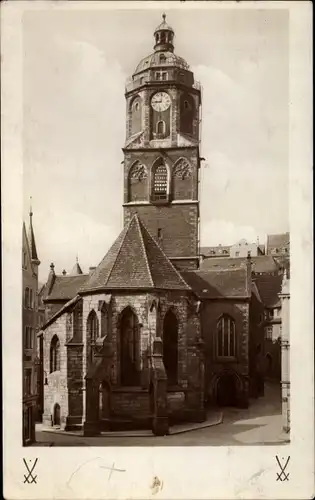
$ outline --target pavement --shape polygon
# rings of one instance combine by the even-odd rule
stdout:
[[[154,436],[150,430],[144,431],[107,432],[95,437],[84,437],[82,432],[66,432],[37,425],[36,432],[36,442],[33,446],[200,446],[267,445],[284,444],[289,442],[289,436],[282,432],[281,397],[279,384],[266,384],[264,397],[252,400],[249,409],[226,408],[221,411],[214,411],[209,414],[206,422],[199,424],[183,424],[171,427],[169,436]]]

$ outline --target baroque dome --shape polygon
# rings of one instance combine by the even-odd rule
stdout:
[[[189,70],[189,66],[187,62],[182,58],[169,51],[162,52],[155,52],[147,56],[140,61],[135,70],[133,74],[136,74],[146,70],[152,67],[161,66],[170,66],[177,67],[182,69]]]

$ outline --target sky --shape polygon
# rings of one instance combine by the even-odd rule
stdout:
[[[40,264],[40,282],[46,281],[50,263],[54,262],[56,272],[71,271],[77,256],[84,271],[99,263],[121,230],[123,222],[123,154],[121,149],[125,140],[125,107],[124,86],[140,60],[153,51],[153,31],[161,21],[162,10],[78,10],[74,9],[24,12],[23,24],[23,152],[24,218],[28,226],[29,200],[32,196],[33,222]],[[175,53],[186,60],[203,88],[201,156],[205,158],[201,171],[201,245],[232,244],[243,238],[264,243],[266,235],[289,231],[288,196],[288,65],[288,14],[286,10],[187,10],[184,3],[180,10],[166,10],[167,21],[175,30]]]

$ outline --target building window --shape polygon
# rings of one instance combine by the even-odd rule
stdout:
[[[29,306],[29,289],[30,288],[26,287],[24,293],[24,308],[28,308]]]
[[[217,353],[218,357],[233,358],[236,356],[236,342],[235,321],[231,317],[227,315],[223,315],[219,320],[217,324]]]
[[[60,343],[58,338],[55,334],[51,341],[50,354],[50,373],[61,370],[60,369]]]
[[[160,80],[161,74],[160,72],[156,72],[155,74],[155,78],[156,80]]]
[[[87,321],[87,329],[88,333],[91,343],[95,343],[96,340],[99,336],[99,323],[96,312],[92,310],[89,315]]]
[[[172,385],[177,384],[178,380],[178,323],[177,318],[173,311],[169,310],[165,316],[163,324],[163,361],[165,368],[167,376],[168,383]]]
[[[162,163],[155,168],[153,179],[153,199],[156,200],[165,200],[167,199],[168,191],[168,174],[166,166]]]
[[[168,73],[164,71],[165,72],[161,71],[160,72],[156,72],[155,75],[155,79],[159,81],[164,81],[168,80]]]
[[[269,318],[271,318],[271,320],[274,316],[274,310],[272,309],[270,310],[269,311]]]
[[[266,329],[266,339],[268,340],[272,340],[273,334],[273,328],[272,326],[268,326]]]
[[[162,80],[165,81],[168,79],[168,73],[166,72],[162,72],[161,77]]]
[[[161,54],[159,58],[161,64],[164,64],[166,62],[166,58],[164,54]]]
[[[121,380],[121,384],[125,386],[138,386],[140,382],[140,336],[138,319],[134,312],[128,307],[122,313],[120,324],[120,358]]]
[[[184,107],[185,109],[189,109],[189,104],[187,100],[185,100],[184,103]]]
[[[25,331],[25,348],[28,349],[32,349],[33,347],[33,328],[26,326]]]
[[[32,370],[30,369],[26,369],[24,373],[25,373],[24,378],[24,394],[27,395],[31,395],[32,393]]]
[[[166,125],[164,121],[162,120],[161,120],[157,122],[156,127],[156,133],[159,135],[165,135]]]
[[[238,257],[239,257],[240,253],[241,252],[235,252],[235,256]]]
[[[104,303],[101,310],[101,337],[104,338],[108,335],[108,327],[109,317],[107,305]]]
[[[135,102],[134,106],[134,110],[137,111],[139,110],[139,102]]]
[[[32,309],[33,309],[34,306],[33,301],[33,291],[31,288],[29,291],[29,308]]]

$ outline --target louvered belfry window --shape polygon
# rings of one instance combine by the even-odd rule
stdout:
[[[153,188],[153,199],[156,200],[165,200],[167,199],[168,191],[167,187],[168,183],[168,175],[166,166],[163,163],[156,168],[154,175]]]

